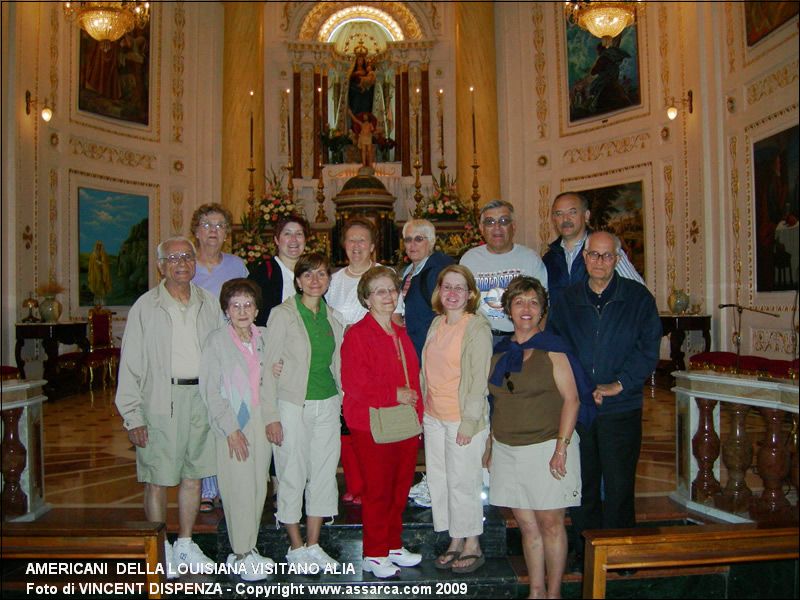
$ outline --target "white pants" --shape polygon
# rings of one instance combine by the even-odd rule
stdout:
[[[463,538],[483,534],[483,504],[481,498],[483,478],[481,462],[488,434],[488,427],[473,436],[471,442],[465,446],[456,445],[456,436],[460,422],[441,421],[425,413],[423,421],[427,478],[432,505],[434,531],[448,531],[451,538]]]
[[[340,453],[340,399],[338,395],[327,399],[306,401],[303,406],[284,401],[279,401],[280,420],[283,431],[283,442],[281,446],[273,445],[273,452],[277,476],[279,481],[277,518],[280,522],[290,524],[299,523],[302,513],[303,495],[305,494],[306,515],[324,517],[338,515],[338,493],[336,474]]]

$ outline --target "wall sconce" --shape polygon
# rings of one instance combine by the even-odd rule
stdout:
[[[37,106],[37,100],[33,98],[31,92],[28,90],[26,90],[25,95],[26,114],[29,115],[31,114],[31,108]],[[53,113],[52,109],[48,106],[46,97],[45,99],[43,108],[41,110],[41,117],[45,122],[49,122],[53,118]]]
[[[670,120],[674,120],[678,114],[678,106],[684,106],[688,108],[688,113],[693,114],[693,94],[692,90],[688,90],[687,94],[687,98],[680,98],[677,102],[673,96],[670,106],[667,109],[667,115]]]

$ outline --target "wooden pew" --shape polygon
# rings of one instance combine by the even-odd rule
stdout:
[[[115,523],[80,523],[80,525],[65,523],[7,522],[2,524],[2,543],[0,555],[4,559],[36,559],[54,561],[74,559],[113,560],[119,559],[144,560],[146,564],[146,585],[149,597],[161,599],[161,593],[149,595],[151,583],[163,584],[167,577],[162,573],[156,573],[157,564],[165,565],[166,524],[136,521]],[[163,589],[160,584],[157,589]]]
[[[608,569],[631,569],[721,564],[758,561],[797,559],[800,530],[796,527],[778,527],[747,523],[732,525],[681,526],[609,530],[593,530],[583,532],[586,539],[583,590],[583,598],[605,598],[606,578]]]

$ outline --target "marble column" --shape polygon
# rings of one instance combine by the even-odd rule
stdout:
[[[247,206],[250,155],[249,126],[251,110],[253,114],[253,160],[256,171],[254,179],[256,200],[264,195],[264,105],[263,16],[264,4],[260,2],[225,2],[224,7],[224,33],[222,103],[222,203],[232,212],[235,223],[239,221]],[[251,89],[255,94],[250,96]]]
[[[459,195],[462,201],[469,205],[472,192],[472,101],[470,97],[470,86],[474,86],[476,136],[480,200],[481,205],[500,196],[500,186],[498,127],[496,77],[496,61],[494,27],[494,10],[492,2],[457,2],[456,7],[456,60],[457,184]]]

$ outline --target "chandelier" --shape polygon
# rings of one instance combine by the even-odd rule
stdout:
[[[112,42],[116,41],[135,27],[144,27],[149,19],[150,3],[141,1],[118,1],[96,2],[80,1],[82,2],[63,2],[63,9],[66,17],[77,22],[92,38],[100,42],[103,48],[107,50]]]
[[[640,1],[591,1],[567,0],[564,7],[566,18],[571,22],[589,32],[594,36],[602,39],[603,46],[610,47],[613,38],[619,35],[625,28],[634,23],[638,12],[640,15],[644,8],[644,3]]]

